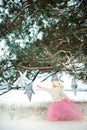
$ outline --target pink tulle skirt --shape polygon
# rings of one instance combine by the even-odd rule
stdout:
[[[80,109],[77,104],[71,101],[67,98],[65,99],[62,100],[62,101],[51,103],[48,107],[47,120],[50,121],[66,121],[77,120],[81,120],[82,118],[82,113]]]

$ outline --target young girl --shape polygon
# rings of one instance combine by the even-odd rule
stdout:
[[[38,85],[36,86],[42,89],[40,90],[42,90],[46,91],[50,93],[53,99],[53,102],[49,104],[48,109],[47,115],[46,118],[48,121],[64,121],[77,120],[81,120],[82,118],[82,113],[80,109],[77,104],[71,101],[65,94],[65,92],[64,94],[62,90],[63,88],[62,82],[61,84],[59,81],[56,81],[52,83],[52,88],[45,88]]]

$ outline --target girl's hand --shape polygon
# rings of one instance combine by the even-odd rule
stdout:
[[[43,86],[37,85],[36,85],[40,90],[42,87]]]

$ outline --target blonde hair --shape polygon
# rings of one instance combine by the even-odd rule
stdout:
[[[55,87],[62,88],[64,87],[61,82],[56,81],[52,83],[52,88],[57,88]]]

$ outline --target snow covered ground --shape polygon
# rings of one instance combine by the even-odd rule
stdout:
[[[47,111],[47,107],[49,103],[52,99],[50,94],[46,92],[42,91],[40,91],[36,88],[36,84],[39,84],[43,86],[44,87],[50,87],[51,85],[51,81],[49,77],[45,82],[41,82],[36,80],[33,85],[33,86],[35,93],[32,97],[32,101],[30,102],[26,94],[24,94],[25,89],[24,91],[23,89],[17,90],[11,90],[8,92],[0,96],[0,130],[37,130],[42,130],[46,129],[55,130],[59,129],[60,130],[72,130],[76,129],[81,130],[87,130],[87,91],[83,91],[87,89],[87,84],[83,84],[82,82],[78,82],[78,90],[76,96],[71,90],[71,86],[70,88],[71,82],[70,76],[69,79],[65,76],[63,84],[64,84],[64,90],[63,90],[71,100],[76,102],[81,108],[83,112],[83,120],[79,121],[71,121],[53,122],[49,122],[45,120],[45,118]]]
[[[3,130],[49,130],[47,129],[54,130],[77,130],[75,129],[80,130],[87,130],[87,122],[77,121],[79,122],[71,122],[73,121],[69,122],[68,121],[66,122],[54,122],[40,121],[32,121],[34,122],[30,121],[26,120],[27,121],[24,120],[22,121],[18,121],[12,122],[14,121],[6,122],[0,122],[0,129]]]
[[[45,102],[43,103],[48,103],[53,100],[52,99],[51,95],[47,92],[39,90],[41,91],[38,90],[34,92],[36,93],[32,95],[32,99],[31,102],[29,101],[27,96],[28,95],[24,94],[25,90],[21,90],[21,89],[19,90],[11,90],[8,92],[0,96],[0,105],[1,103],[5,104],[3,103],[10,105],[10,104],[14,104],[15,105],[16,103],[20,105],[21,104],[27,105],[25,104],[30,105],[36,105],[34,104],[38,105],[40,105],[38,104]],[[78,102],[87,102],[87,91],[79,91],[78,90],[77,95],[73,95],[75,94],[71,91],[65,91],[64,89],[64,93],[73,101]]]
[[[47,92],[39,91],[38,90],[34,96],[33,94],[32,100],[30,103],[26,94],[24,94],[24,90],[12,90],[0,96],[0,130],[37,130],[42,130],[46,129],[55,130],[59,129],[60,130],[72,130],[76,129],[81,130],[87,130],[87,104],[86,100],[85,102],[78,103],[78,105],[82,108],[84,119],[80,121],[71,121],[53,122],[49,122],[45,120],[45,118],[47,111],[47,107],[50,101],[52,100],[50,96]],[[73,99],[74,100],[75,96],[73,93],[73,92],[66,91],[67,95]],[[87,100],[87,93],[85,91],[85,96]],[[78,98],[81,91],[80,93],[77,93]],[[83,96],[84,94],[81,94]],[[77,99],[80,100],[80,98]]]

